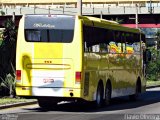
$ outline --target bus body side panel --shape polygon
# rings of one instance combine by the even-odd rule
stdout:
[[[84,99],[89,100],[87,101],[91,101],[95,100],[96,96],[96,94],[98,82],[100,80],[99,75],[99,69],[100,61],[99,63],[100,57],[101,56],[97,53],[88,53],[90,52],[86,53],[88,52],[84,53],[84,72],[85,70],[84,74],[85,78],[84,79]]]
[[[124,52],[126,53],[118,54],[109,54],[109,79],[111,80],[112,84],[112,97],[117,97],[122,96],[131,95],[135,93],[136,85],[136,81],[137,83],[138,77],[143,73],[140,73],[141,69],[141,55],[139,50],[137,53],[133,50],[131,54],[129,51],[129,50],[128,46],[125,46],[126,51]],[[133,47],[129,48],[132,49],[132,48]],[[140,41],[139,42],[140,44]]]
[[[31,74],[30,70],[25,70],[24,59],[31,60],[30,58],[32,58],[32,55],[34,52],[34,44],[25,44],[24,39],[25,39],[24,34],[24,20],[23,16],[21,20],[20,20],[18,32],[17,42],[16,59],[16,70],[20,70],[21,72],[21,76],[20,80],[21,81],[17,80],[16,85],[16,94],[18,95],[31,96],[32,94],[31,87],[30,89],[31,83],[31,77],[30,79]],[[24,84],[26,87],[27,88],[23,88]],[[24,52],[24,51],[28,51],[29,52]],[[25,89],[27,90],[22,90]],[[31,52],[32,54],[30,54]]]

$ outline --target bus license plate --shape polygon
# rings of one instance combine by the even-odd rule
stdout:
[[[44,78],[43,81],[45,83],[53,83],[54,81],[54,79],[52,78]]]

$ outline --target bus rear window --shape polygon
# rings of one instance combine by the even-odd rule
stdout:
[[[30,15],[25,17],[25,40],[28,42],[57,42],[68,43],[72,42],[74,34],[74,30],[75,18],[72,16],[59,15],[57,16],[50,16],[50,17],[43,15],[36,16],[32,15]]]
[[[52,29],[54,30],[50,29],[25,29],[25,38],[27,42],[61,42],[68,43],[72,42],[73,38],[73,30],[58,30]]]

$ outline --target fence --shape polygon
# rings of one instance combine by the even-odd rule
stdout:
[[[12,15],[14,11],[16,15],[29,14],[70,14],[72,15],[77,14],[77,8],[67,8],[63,7],[59,8],[51,8],[45,9],[47,8],[28,7],[21,7],[19,8],[1,8],[0,11],[2,11],[6,14],[4,15]],[[99,8],[94,7],[92,8],[83,8],[82,10],[82,14],[85,15],[97,15],[102,14],[106,15],[113,14],[135,14],[136,12],[136,8],[134,7],[125,7],[127,6],[119,7],[113,7],[107,6],[109,7]],[[153,8],[147,7],[138,7],[138,14],[148,14],[152,13],[155,14],[159,14],[160,12],[160,7],[151,7]]]

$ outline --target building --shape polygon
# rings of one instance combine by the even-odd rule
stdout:
[[[109,19],[116,20],[117,18],[123,21],[123,25],[130,27],[134,27],[136,26],[135,21],[136,7],[137,9],[139,29],[140,28],[146,33],[147,41],[154,45],[156,38],[155,38],[157,31],[160,31],[160,0],[82,0],[83,4],[82,3],[83,11],[83,15],[92,15],[90,16],[100,17],[101,13],[103,14],[103,18],[105,19]],[[79,0],[0,0],[0,10],[4,12],[5,12],[6,15],[11,15],[14,11],[16,15],[29,14],[76,14],[77,12],[77,1]],[[129,19],[132,18],[134,19]]]
[[[13,8],[18,6],[22,6],[25,7],[23,6],[40,7],[52,7],[50,8],[59,7],[76,7],[77,5],[77,0],[0,0],[0,7],[11,7]],[[83,7],[91,7],[95,6],[98,7],[115,6],[135,6],[136,3],[138,6],[149,7],[152,3],[152,6],[158,6],[156,7],[160,6],[160,1],[158,0],[82,0],[83,2]]]

